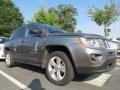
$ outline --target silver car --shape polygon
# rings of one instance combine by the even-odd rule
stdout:
[[[120,42],[114,41],[110,41],[110,44],[112,48],[116,50],[117,56],[118,57],[120,57]]]
[[[5,37],[0,37],[0,59],[5,59],[4,54],[4,44],[7,40],[7,38]]]

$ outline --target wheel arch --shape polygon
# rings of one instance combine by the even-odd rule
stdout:
[[[55,51],[61,51],[65,53],[66,53],[66,54],[68,57],[70,61],[73,66],[75,72],[75,65],[73,60],[72,55],[68,47],[63,45],[49,45],[45,47],[44,60],[43,58],[42,68],[45,68],[46,67],[46,63],[47,59],[46,61],[46,56],[50,54]]]
[[[8,47],[4,47],[4,55],[6,56],[7,51],[10,51],[10,48]]]

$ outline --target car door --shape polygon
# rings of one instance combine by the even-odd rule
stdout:
[[[19,51],[21,59],[22,60],[25,62],[36,63],[40,63],[40,61],[38,59],[40,55],[39,54],[41,53],[38,53],[38,49],[40,49],[41,45],[41,43],[42,39],[41,41],[42,38],[36,35],[31,33],[31,31],[35,29],[36,30],[37,29],[41,29],[36,26],[32,25],[29,26],[27,26],[26,29],[26,37],[21,39],[21,43],[19,47]]]
[[[26,34],[25,27],[23,26],[18,28],[12,33],[12,34],[10,38],[11,42],[11,48],[13,49],[15,58],[17,61],[21,60],[22,56],[21,58],[20,48],[19,48],[21,45],[21,41],[24,37],[25,39],[25,32]]]

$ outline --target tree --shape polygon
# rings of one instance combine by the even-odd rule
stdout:
[[[33,17],[32,21],[29,22],[36,22],[44,24],[48,24],[53,25],[57,27],[58,27],[58,20],[59,22],[58,18],[59,19],[57,14],[51,9],[49,12],[47,11],[43,8],[41,8]]]
[[[12,31],[17,27],[23,24],[23,18],[20,12],[19,13],[19,9],[16,7],[15,6],[12,2],[11,0],[0,0],[0,35],[3,36],[9,36]]]
[[[75,9],[72,5],[68,5],[60,4],[60,6],[59,4],[57,8],[55,8],[53,7],[48,9],[48,10],[43,9],[45,8],[41,8],[33,17],[32,22],[36,22],[40,23],[53,25],[57,27],[67,31],[69,32],[73,32],[75,28],[76,23],[76,19],[75,17],[77,14],[76,7]]]
[[[59,17],[59,23],[61,28],[69,32],[74,32],[76,23],[76,19],[75,16],[77,16],[77,10],[76,12],[77,9],[73,7],[73,6],[69,4],[69,5],[60,4],[59,6],[58,4],[57,10]]]
[[[43,23],[43,24],[50,23],[48,21],[49,17],[48,19],[48,13],[44,10],[46,9],[42,8],[33,16],[33,20],[34,22]]]
[[[77,33],[82,33],[82,31],[81,30],[77,30]]]
[[[104,26],[104,30],[105,36],[106,37],[109,35],[107,31],[107,27],[108,27],[117,20],[119,15],[120,15],[120,13],[118,9],[116,4],[113,2],[109,5],[105,5],[103,9],[100,9],[95,7],[89,10],[89,14],[91,18],[91,20],[92,20],[98,24],[99,26],[103,25]]]
[[[51,25],[53,25],[60,28],[59,23],[59,19],[58,15],[57,10],[56,10],[53,8],[49,8],[48,11],[50,19],[49,17],[50,26]]]
[[[120,37],[118,38],[116,39],[120,41]]]

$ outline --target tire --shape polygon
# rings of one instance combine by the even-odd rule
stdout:
[[[75,74],[74,71],[73,67],[68,57],[64,52],[60,51],[56,51],[52,53],[48,56],[48,57],[46,65],[46,73],[48,80],[54,84],[59,86],[63,86],[67,84],[74,79]]]
[[[5,63],[8,68],[15,66],[15,62],[13,53],[11,51],[7,51],[5,59]]]

